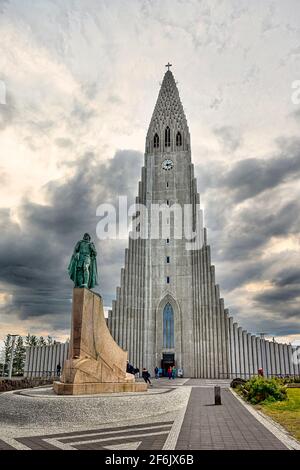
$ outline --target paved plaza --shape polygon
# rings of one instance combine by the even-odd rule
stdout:
[[[56,396],[49,386],[12,392],[7,392],[0,395],[0,450],[10,449],[33,450],[45,449],[50,450],[63,449],[67,450],[80,449],[124,449],[170,450],[221,449],[286,450],[290,448],[254,417],[229,389],[229,381],[190,379],[153,379],[153,385],[148,392],[90,396]],[[217,383],[222,388],[222,406],[214,406],[214,387]]]

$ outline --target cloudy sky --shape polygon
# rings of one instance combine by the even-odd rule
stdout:
[[[65,271],[74,245],[86,230],[95,238],[96,208],[101,202],[114,202],[119,194],[128,195],[132,201],[136,194],[142,165],[145,137],[167,61],[171,62],[191,131],[192,151],[217,278],[226,305],[240,324],[253,333],[262,331],[288,341],[299,339],[300,281],[300,131],[300,95],[297,90],[300,78],[300,1],[294,0],[139,0],[0,0],[0,193],[0,338],[9,333],[50,334],[61,340],[68,335],[72,284]],[[96,243],[99,252],[100,290],[108,307],[114,297],[124,259],[126,240]]]

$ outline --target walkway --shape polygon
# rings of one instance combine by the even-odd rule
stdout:
[[[222,397],[222,406],[214,406],[214,388],[195,386],[192,390],[182,426],[176,445],[176,449],[187,450],[195,449],[204,450],[231,450],[235,449],[252,450],[287,450],[286,446],[280,441],[252,415],[248,411],[234,396],[229,389],[223,389],[221,393]],[[188,381],[186,385],[190,385]]]
[[[13,448],[22,450],[31,449],[129,449],[167,450],[222,449],[288,449],[285,445],[250,413],[230,391],[228,380],[180,379],[172,380],[164,379],[154,380],[153,385],[148,392],[138,393],[72,397],[56,396],[50,387],[37,388],[14,392],[3,393],[0,397],[0,450]],[[214,406],[214,388],[216,384],[222,387],[222,406]]]

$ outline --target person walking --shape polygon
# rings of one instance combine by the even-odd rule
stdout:
[[[152,385],[152,384],[150,380],[150,374],[146,368],[143,368],[142,375],[143,378],[146,384],[149,383],[151,387]]]
[[[167,374],[170,381],[172,377],[172,368],[170,365],[167,371]]]
[[[175,365],[172,367],[172,379],[175,379],[177,371]]]
[[[155,378],[158,379],[159,377],[159,370],[157,366],[156,366],[154,370],[155,374]]]
[[[60,377],[61,371],[61,366],[59,362],[56,367],[56,373],[58,377]]]

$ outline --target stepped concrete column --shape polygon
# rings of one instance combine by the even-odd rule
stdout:
[[[248,352],[249,370],[249,375],[250,377],[254,374],[253,361],[252,347],[251,334],[249,333],[247,333],[247,340]]]

